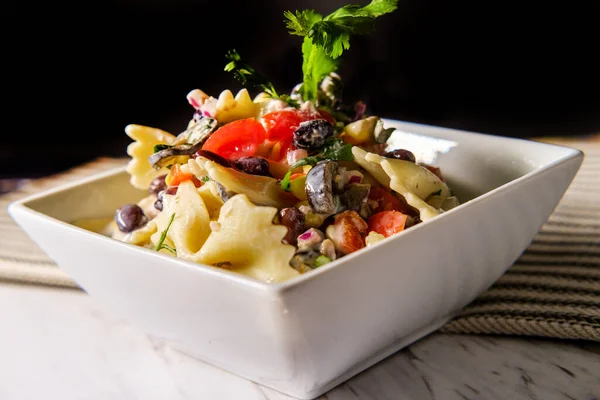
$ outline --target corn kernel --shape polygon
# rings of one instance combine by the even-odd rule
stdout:
[[[325,219],[325,217],[321,215],[312,213],[308,213],[305,217],[305,226],[309,228],[316,228],[320,227],[323,223]]]
[[[367,247],[372,245],[386,238],[381,234],[374,231],[372,231],[366,236],[365,241],[365,243]]]

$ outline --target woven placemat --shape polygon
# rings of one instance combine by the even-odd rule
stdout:
[[[583,164],[563,197],[547,221],[525,251],[515,263],[493,286],[465,308],[461,314],[442,328],[441,332],[452,333],[523,335],[571,339],[586,339],[600,341],[600,134],[583,139],[541,139],[545,141],[580,149],[584,152]]]
[[[18,180],[4,181],[0,189],[9,190],[8,186],[14,186],[12,191],[0,196],[0,280],[5,280],[65,287],[80,288],[62,269],[58,268],[54,261],[46,255],[12,219],[8,213],[7,208],[10,203],[26,196],[81,179],[90,175],[126,165],[128,158],[99,158],[95,160],[62,173],[39,179],[31,180]]]
[[[586,154],[583,164],[569,188],[554,211],[521,257],[492,287],[464,309],[461,314],[442,328],[441,332],[452,333],[521,335],[571,339],[600,340],[600,134],[588,138],[570,139],[540,139],[580,149]],[[16,191],[0,196],[0,279],[65,287],[78,288],[75,282],[54,263],[14,222],[7,213],[8,203],[27,195],[126,164],[127,159],[102,158],[60,174],[39,180],[25,181]]]

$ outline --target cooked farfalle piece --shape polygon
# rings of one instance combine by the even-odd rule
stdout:
[[[378,182],[384,186],[389,188],[390,181],[390,177],[386,173],[378,162],[372,162],[367,160],[366,158],[373,153],[370,153],[361,148],[357,146],[352,146],[352,153],[354,157],[354,161],[372,175]]]
[[[280,183],[277,179],[265,176],[253,175],[236,170],[232,168],[228,168],[202,157],[198,157],[188,163],[196,162],[200,168],[205,171],[210,178],[220,184],[230,192],[244,194],[255,204],[259,205],[276,207],[280,209],[294,205],[298,200],[294,195],[283,190]],[[194,167],[189,169],[194,172]]]
[[[163,209],[154,220],[158,228],[152,237],[152,242],[157,245],[163,232],[167,229],[166,239],[168,239],[176,251],[178,257],[185,259],[193,259],[194,254],[198,252],[210,234],[210,215],[202,198],[194,185],[191,181],[184,181],[179,185],[176,195],[163,195]],[[176,215],[169,227],[169,223],[173,214]]]
[[[153,179],[160,175],[167,174],[168,168],[154,169],[150,164],[148,159],[154,152],[154,146],[158,144],[170,144],[175,140],[175,136],[165,131],[155,128],[134,124],[126,125],[125,132],[129,137],[135,141],[129,144],[127,148],[127,153],[131,158],[126,169],[130,176],[130,183],[135,187],[146,191]]]
[[[202,248],[193,258],[197,262],[212,265],[222,265],[236,272],[267,282],[281,282],[299,275],[299,273],[288,264],[295,251],[295,247],[281,242],[287,232],[287,227],[273,224],[273,220],[278,210],[273,207],[258,206],[252,203],[246,195],[238,194],[229,199],[222,207],[217,225],[204,244]]]
[[[447,198],[452,195],[447,185],[438,177],[426,168],[422,166],[409,161],[394,159],[383,157],[374,153],[367,152],[355,145],[352,149],[356,163],[366,170],[380,183],[402,195],[410,205],[418,209],[420,213],[420,217],[422,221],[428,220],[440,214],[440,210],[433,207],[425,201],[429,196],[435,194],[443,198]]]
[[[215,117],[222,125],[236,120],[256,117],[259,113],[260,109],[260,105],[252,100],[247,89],[243,89],[238,92],[234,99],[233,93],[229,90],[224,90],[219,96],[216,104]]]
[[[121,241],[143,247],[150,247],[152,244],[151,240],[152,236],[157,230],[157,224],[155,220],[150,220],[147,224],[140,228],[128,233],[123,233],[116,227],[116,223],[112,235],[113,238]]]
[[[202,199],[209,214],[210,220],[217,220],[219,216],[221,208],[224,203],[219,195],[217,187],[214,181],[207,182],[199,188],[197,190]]]
[[[253,102],[259,105],[259,109],[258,113],[256,117],[259,118],[271,112],[279,111],[289,107],[288,103],[282,100],[273,97],[264,92],[261,92],[255,96]]]
[[[403,196],[409,204],[418,209],[420,213],[420,220],[426,221],[440,214],[440,210],[435,208],[424,201],[433,194],[439,193],[439,197],[446,198],[451,196],[448,186],[433,173],[424,167],[409,161],[394,159],[390,159],[381,157],[380,165],[390,178],[390,188]]]

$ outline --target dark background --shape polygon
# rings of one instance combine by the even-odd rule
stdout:
[[[287,34],[282,11],[312,8],[324,16],[348,2],[341,1],[178,1],[156,0],[35,4],[25,2],[6,4],[1,23],[3,78],[3,122],[0,150],[0,177],[32,177],[53,173],[99,156],[125,156],[129,140],[123,129],[129,123],[148,125],[176,134],[185,129],[193,111],[184,96],[197,87],[216,97],[225,88],[236,93],[240,86],[224,69],[226,51],[235,47],[246,60],[285,92],[301,80],[301,38]],[[597,61],[600,35],[598,2],[480,2],[400,0],[398,10],[379,19],[373,35],[351,37],[351,48],[344,53],[340,73],[346,85],[346,101],[365,100],[372,115],[514,137],[584,135],[600,131],[600,65]],[[365,5],[369,1],[356,1],[351,4]]]

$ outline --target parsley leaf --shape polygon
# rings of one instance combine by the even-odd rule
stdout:
[[[308,36],[311,25],[312,26],[316,23],[322,20],[322,16],[314,11],[315,10],[308,10],[300,11],[296,11],[295,14],[290,11],[285,11],[284,14],[286,26],[292,35],[304,36]]]
[[[303,59],[303,83],[300,89],[301,95],[304,100],[316,99],[317,97],[319,84],[328,74],[337,70],[339,66],[340,62],[327,55],[324,49],[317,47],[313,44],[311,39],[308,36],[304,38],[302,47]]]
[[[301,89],[301,93],[305,101],[315,101],[317,96],[318,84],[326,75],[337,70],[339,66],[339,58],[344,50],[348,50],[350,46],[350,35],[371,33],[374,29],[374,23],[376,18],[393,11],[397,8],[398,0],[372,0],[367,6],[347,5],[324,17],[312,10],[298,11],[294,13],[288,11],[284,12],[286,26],[290,34],[304,37],[302,48],[303,58],[303,83]]]
[[[343,139],[335,138],[327,142],[326,145],[323,149],[323,158],[338,161],[353,161],[352,149],[352,145],[343,141]]]
[[[165,144],[156,144],[153,149],[153,152],[156,153],[163,150],[173,147],[173,146]]]

